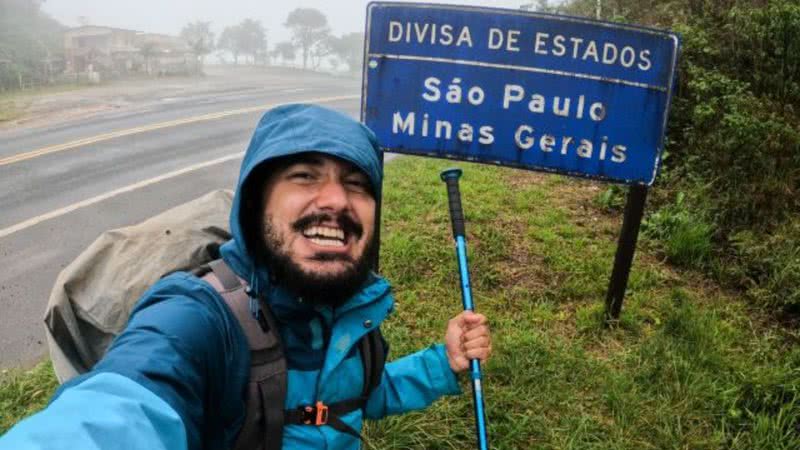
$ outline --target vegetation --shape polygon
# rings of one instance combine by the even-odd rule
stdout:
[[[234,63],[238,64],[239,55],[250,55],[254,64],[259,60],[263,63],[266,63],[267,49],[266,31],[260,21],[249,19],[245,19],[238,25],[226,27],[220,36],[217,46],[218,48],[230,51],[234,58]]]
[[[303,61],[303,69],[307,68],[309,57],[316,53],[322,53],[318,47],[325,46],[330,33],[326,16],[318,10],[313,8],[297,8],[289,13],[285,25],[292,31],[292,41],[294,45],[300,49]]]
[[[350,72],[357,72],[361,70],[363,61],[364,33],[360,32],[355,32],[351,33],[347,33],[338,38],[334,37],[331,44],[332,52],[338,56],[347,66]]]
[[[35,368],[28,371],[21,371],[17,370],[0,372],[0,435],[21,419],[43,408],[49,400],[58,384],[51,365],[49,361],[38,364]]]
[[[602,18],[673,29],[682,35],[682,49],[678,84],[672,104],[663,168],[651,197],[650,215],[645,225],[645,233],[661,242],[664,256],[675,264],[703,269],[729,285],[743,289],[754,303],[796,315],[800,308],[800,116],[800,4],[790,0],[681,0],[659,1],[618,0],[602,2]],[[595,16],[596,0],[574,0],[557,7],[544,5],[550,12]],[[613,200],[612,191],[606,191],[601,202]]]
[[[205,55],[209,54],[214,48],[215,39],[214,34],[211,30],[211,22],[207,21],[196,21],[186,24],[181,31],[180,36],[187,42],[197,58],[199,70],[202,74],[202,66],[204,62]]]
[[[791,0],[616,0],[600,2],[603,19],[674,29],[681,34],[683,46],[662,171],[652,192],[621,321],[611,329],[604,328],[602,303],[613,258],[625,190],[620,187],[468,164],[462,188],[467,215],[473,282],[478,308],[490,316],[495,328],[495,357],[485,369],[492,448],[593,449],[800,449],[800,334],[794,328],[800,309],[800,63],[800,4]],[[395,283],[398,310],[384,329],[395,357],[417,349],[439,336],[447,318],[459,310],[458,286],[444,194],[437,173],[449,163],[407,157],[388,164],[383,216],[382,272]],[[430,410],[369,424],[367,435],[370,449],[468,448],[474,440],[469,395],[440,401]],[[296,33],[293,42],[277,45],[275,54],[292,61],[298,48],[305,64],[332,52],[352,69],[360,66],[360,36],[330,37],[326,18],[294,11],[286,23]],[[7,374],[0,383],[0,431],[43,405],[56,383],[46,363],[26,373]],[[539,10],[595,17],[597,0],[572,0],[554,6],[543,0],[536,2]]]
[[[502,449],[653,449],[676,448],[709,449],[791,449],[800,445],[800,354],[796,332],[778,330],[761,314],[690,272],[678,272],[641,247],[632,274],[628,296],[618,328],[603,329],[603,301],[620,225],[618,213],[604,214],[593,200],[601,185],[553,176],[462,164],[466,172],[461,187],[465,207],[473,287],[478,309],[488,314],[493,322],[495,357],[486,368],[485,381],[492,448]],[[398,301],[397,312],[384,330],[396,356],[415,350],[439,334],[445,319],[459,309],[458,277],[452,247],[444,187],[436,175],[451,162],[404,158],[388,164],[384,202],[382,270],[393,282]],[[474,441],[469,395],[440,402],[432,410],[370,424],[368,440],[374,449],[469,448]]]
[[[56,74],[53,63],[63,58],[63,42],[61,36],[64,27],[40,11],[39,3],[28,0],[0,0],[0,92],[15,89],[22,89],[32,86],[39,86],[49,83]]]
[[[619,213],[605,214],[593,201],[601,185],[554,176],[462,163],[465,173],[461,186],[466,216],[472,279],[477,308],[492,318],[495,356],[485,368],[485,385],[492,449],[739,449],[788,450],[800,447],[800,334],[774,327],[765,316],[691,271],[679,272],[657,258],[645,247],[639,250],[631,278],[629,294],[618,326],[609,330],[602,325],[604,295],[620,223]],[[453,162],[405,157],[386,165],[381,258],[381,272],[393,281],[397,310],[382,328],[391,346],[391,357],[399,357],[441,339],[446,319],[461,310],[457,273],[444,187],[437,174]],[[465,395],[444,399],[425,411],[369,423],[366,435],[369,449],[462,449],[474,446],[471,397],[464,379]],[[1,430],[42,405],[55,385],[48,364],[0,383]]]

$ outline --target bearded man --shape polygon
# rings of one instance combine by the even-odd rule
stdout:
[[[288,105],[268,111],[259,122],[243,161],[230,219],[232,239],[220,248],[221,258],[201,272],[171,274],[152,286],[137,303],[123,332],[114,341],[104,358],[89,372],[64,383],[46,409],[24,421],[0,439],[1,449],[249,449],[357,449],[363,420],[425,408],[441,396],[460,393],[456,373],[466,371],[469,359],[485,360],[492,350],[485,316],[467,312],[448,321],[444,342],[384,364],[387,346],[377,330],[392,310],[394,302],[388,282],[370,271],[376,252],[376,204],[381,195],[382,177],[379,146],[369,128],[339,113],[311,105]]]

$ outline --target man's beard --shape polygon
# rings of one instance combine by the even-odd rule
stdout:
[[[272,224],[272,217],[266,216],[262,223],[263,244],[261,250],[262,255],[272,278],[276,283],[296,295],[313,304],[331,306],[339,306],[356,293],[362,286],[369,275],[376,248],[375,236],[369,240],[361,256],[354,260],[348,255],[320,252],[312,258],[317,261],[344,261],[345,270],[335,273],[316,273],[305,270],[283,251],[284,240],[279,236]],[[349,239],[359,239],[363,233],[362,227],[346,216],[335,217],[328,214],[314,214],[302,218],[290,225],[293,231],[299,233],[311,225],[335,219],[338,224],[345,232]]]

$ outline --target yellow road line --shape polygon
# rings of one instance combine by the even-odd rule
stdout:
[[[102,134],[65,143],[50,146],[14,155],[0,159],[0,166],[11,164],[58,152],[112,139],[155,130],[204,121],[209,121],[231,116],[267,110],[290,102],[275,103],[208,114],[158,123]],[[327,97],[305,100],[303,102],[314,103],[322,103],[356,99],[360,97],[356,95]]]
[[[87,207],[113,197],[139,189],[159,182],[195,171],[242,157],[245,152],[237,152],[212,160],[199,163],[145,180],[125,186],[103,194],[84,200],[69,205],[29,219],[0,230],[0,239],[33,226],[45,221],[59,217],[81,208]]]

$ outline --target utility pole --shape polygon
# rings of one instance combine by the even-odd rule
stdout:
[[[601,19],[602,5],[602,0],[597,0],[596,3],[596,19],[600,20]]]

